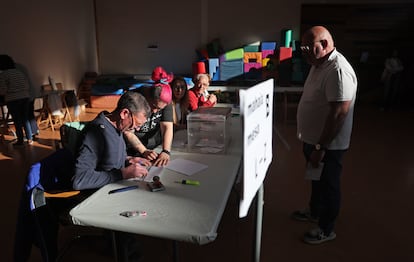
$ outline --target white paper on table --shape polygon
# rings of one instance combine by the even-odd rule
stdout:
[[[322,162],[320,162],[318,167],[316,168],[315,169],[309,161],[307,164],[305,175],[305,179],[310,180],[319,181],[321,176],[324,165],[324,163]]]
[[[149,170],[147,175],[144,179],[136,177],[137,178],[131,178],[127,180],[130,180],[141,181],[152,182],[154,176],[159,176],[161,179],[162,170],[163,172],[163,167],[158,167],[152,166],[148,168]]]
[[[207,165],[192,161],[184,159],[175,159],[171,161],[170,162],[166,167],[167,168],[174,171],[190,176],[199,172],[209,167]]]
[[[148,182],[152,182],[153,181],[153,177],[156,176],[160,177],[161,179],[161,174],[163,170],[163,167],[150,166],[149,171],[147,175],[144,180],[144,181]]]

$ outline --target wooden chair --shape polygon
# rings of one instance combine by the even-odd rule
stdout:
[[[16,138],[16,134],[14,130],[11,127],[10,129],[10,124],[13,124],[13,119],[12,119],[10,114],[4,101],[4,97],[2,96],[0,96],[0,108],[1,112],[0,119],[0,142],[3,142],[5,139],[5,135],[11,135],[15,138]]]
[[[66,93],[63,87],[62,83],[56,83],[56,90],[53,89],[52,85],[48,84],[42,85],[42,92],[43,104],[42,108],[38,111],[39,115],[37,121],[39,127],[46,125],[46,128],[50,127],[53,131],[60,126],[67,120],[72,123],[72,118],[68,107],[66,101]],[[59,115],[53,114],[49,99],[55,99],[51,95],[56,95],[60,98],[54,102],[59,103],[59,105],[56,105],[54,109],[59,111],[63,115],[57,114]]]
[[[15,261],[27,261],[30,255],[32,245],[39,247],[43,262],[61,261],[77,239],[88,237],[95,241],[99,239],[105,240],[104,231],[102,234],[86,235],[78,235],[63,246],[58,245],[58,234],[60,226],[68,226],[79,227],[72,224],[69,213],[70,209],[82,201],[91,194],[95,190],[73,190],[72,185],[72,178],[74,170],[75,160],[75,154],[83,137],[82,132],[88,122],[71,122],[62,124],[60,129],[61,141],[61,145],[55,152],[43,159],[33,164],[30,169],[22,193],[17,220],[14,251]]]

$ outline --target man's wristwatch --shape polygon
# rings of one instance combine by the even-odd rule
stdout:
[[[320,144],[319,143],[315,145],[315,150],[317,151],[324,150],[324,147]]]

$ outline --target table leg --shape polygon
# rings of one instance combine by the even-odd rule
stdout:
[[[174,239],[173,244],[173,260],[174,262],[178,262],[178,241],[175,241]]]
[[[115,262],[118,262],[119,260],[118,258],[119,254],[117,242],[116,232],[114,231],[112,231],[110,232],[112,241],[113,251],[114,254],[113,254]]]

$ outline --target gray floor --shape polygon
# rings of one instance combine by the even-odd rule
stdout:
[[[301,144],[295,137],[295,124],[286,124],[279,120],[279,113],[276,116],[273,163],[265,181],[265,196],[261,261],[291,261],[295,262],[310,261],[326,262],[341,261],[414,261],[413,242],[414,225],[412,221],[414,210],[412,202],[414,198],[414,166],[413,155],[410,150],[414,147],[414,112],[406,110],[383,112],[372,106],[357,106],[355,114],[355,122],[351,148],[346,155],[342,180],[342,209],[336,226],[337,240],[318,246],[312,246],[302,243],[301,238],[304,232],[314,225],[306,223],[293,221],[288,217],[292,211],[306,206],[309,194],[309,183],[303,179],[304,173],[304,163],[301,151]],[[0,143],[0,168],[3,182],[1,196],[3,200],[1,222],[2,231],[0,261],[11,261],[11,254],[18,197],[29,165],[52,152],[55,139],[58,139],[58,134],[43,130],[41,134],[41,139],[32,146],[22,149],[13,149],[9,143],[11,138],[6,135],[6,141]],[[247,218],[237,219],[238,209],[237,195],[234,191],[230,196],[226,210],[219,228],[217,240],[204,246],[182,243],[178,243],[179,261],[252,261],[252,254],[254,239],[254,205]],[[85,239],[75,242],[63,261],[113,261],[109,249],[102,240]],[[140,236],[136,237],[141,243],[145,261],[172,261],[172,241]],[[61,245],[65,245],[79,230],[83,233],[97,233],[101,231],[82,228],[63,227],[60,235]],[[31,261],[40,261],[39,252],[34,248]],[[88,120],[96,113],[82,116]]]

